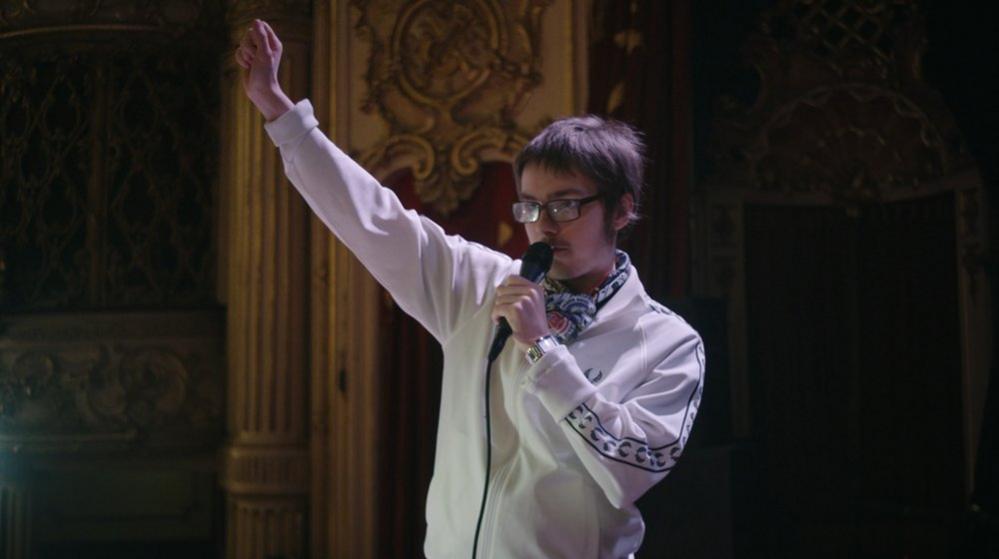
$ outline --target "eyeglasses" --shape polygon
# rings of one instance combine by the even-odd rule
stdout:
[[[542,208],[546,211],[550,219],[555,222],[567,222],[579,218],[581,205],[603,198],[601,193],[589,197],[578,199],[570,199],[552,200],[544,204],[532,201],[515,202],[512,206],[513,216],[516,222],[527,224],[540,220]]]

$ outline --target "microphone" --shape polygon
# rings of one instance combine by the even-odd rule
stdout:
[[[551,246],[543,242],[535,242],[529,246],[522,259],[522,263],[519,275],[535,283],[539,283],[552,265],[553,255]],[[492,362],[499,355],[512,332],[511,328],[505,318],[501,318],[492,344],[488,356],[488,361]]]

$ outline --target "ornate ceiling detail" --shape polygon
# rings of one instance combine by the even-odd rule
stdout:
[[[104,30],[165,30],[189,28],[201,26],[220,12],[220,2],[211,0],[95,0],[74,1],[70,0],[18,0],[0,3],[0,39],[10,36],[85,28],[89,32]]]
[[[421,200],[446,215],[471,195],[479,183],[479,162],[491,154],[510,160],[528,139],[528,133],[518,128],[514,119],[529,97],[530,92],[541,82],[539,50],[542,14],[550,0],[507,2],[496,0],[468,0],[461,2],[438,0],[354,0],[354,5],[362,11],[357,31],[372,44],[366,80],[370,92],[364,110],[378,113],[389,126],[389,136],[360,155],[361,164],[380,174],[408,164],[413,168],[416,190]]]
[[[720,99],[713,151],[715,174],[708,182],[712,185],[788,195],[821,193],[850,204],[906,195],[972,164],[951,116],[938,93],[923,82],[920,63],[925,46],[925,26],[919,2],[904,0],[859,0],[847,2],[828,0],[784,0],[762,17],[759,28],[748,41],[746,59],[760,80],[755,99],[746,105],[730,97]]]

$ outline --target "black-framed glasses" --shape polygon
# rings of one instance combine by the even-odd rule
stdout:
[[[534,201],[522,201],[513,203],[512,208],[514,220],[520,223],[533,223],[540,219],[542,210],[546,211],[550,219],[555,222],[567,222],[579,218],[582,205],[602,198],[603,194],[597,194],[589,197],[578,199],[566,199],[552,200],[544,204]]]

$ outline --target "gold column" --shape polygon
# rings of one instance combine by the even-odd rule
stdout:
[[[314,216],[311,220],[311,279],[310,302],[311,334],[311,435],[310,551],[312,557],[375,558],[379,539],[385,536],[379,529],[380,508],[376,498],[380,458],[379,419],[383,411],[377,394],[384,377],[380,367],[380,352],[392,349],[383,342],[377,318],[385,295],[353,255]],[[367,67],[363,58],[353,61],[351,46],[359,42],[354,24],[360,15],[353,0],[313,0],[313,54],[311,96],[322,131],[348,152],[354,149],[348,131],[370,129],[356,119],[363,114],[361,101],[351,95],[364,84],[355,69]]]
[[[223,266],[226,270],[224,298],[227,304],[228,406],[228,442],[223,457],[223,486],[226,492],[226,542],[227,558],[304,557],[309,485],[308,414],[308,319],[307,309],[309,212],[297,192],[285,179],[279,154],[265,134],[262,118],[243,93],[240,73],[229,55],[225,63],[223,92],[222,223]],[[307,95],[311,33],[308,1],[255,1],[232,1],[228,18],[232,46],[236,44],[253,18],[265,19],[274,27],[285,45],[279,80],[294,100]]]

